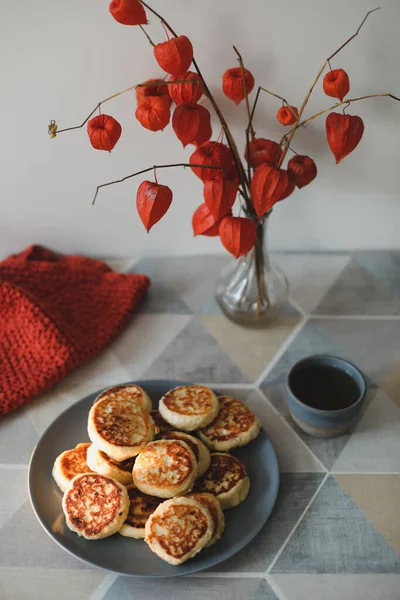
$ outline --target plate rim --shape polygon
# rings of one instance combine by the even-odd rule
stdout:
[[[134,384],[144,388],[144,390],[146,385],[168,381],[172,382],[176,385],[194,385],[189,382],[183,382],[172,379],[149,379],[143,380],[130,381],[123,383],[116,383],[87,394],[72,404],[63,411],[47,426],[34,447],[29,462],[27,476],[27,484],[30,503],[34,513],[41,526],[49,537],[60,547],[70,555],[84,563],[101,570],[122,576],[149,579],[161,579],[188,575],[210,569],[234,556],[244,548],[258,535],[269,519],[276,503],[280,487],[280,474],[279,463],[275,449],[270,438],[264,428],[262,428],[266,436],[266,443],[269,447],[273,461],[272,467],[276,474],[276,487],[274,491],[270,509],[265,515],[255,530],[251,530],[248,535],[242,536],[234,552],[230,554],[221,556],[214,561],[212,565],[196,568],[196,563],[193,563],[192,569],[184,562],[186,570],[183,575],[177,566],[176,571],[166,574],[154,574],[128,573],[100,565],[89,558],[84,558],[76,554],[62,543],[47,524],[41,517],[35,500],[32,495],[32,489],[31,482],[33,477],[32,470],[32,464],[38,449],[42,440],[50,429],[68,412],[74,409],[76,405],[82,403],[91,396],[98,395],[105,390],[117,385],[123,385]],[[211,388],[217,395],[221,395],[216,389]]]

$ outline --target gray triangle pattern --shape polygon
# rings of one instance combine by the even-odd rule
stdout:
[[[171,379],[184,380],[196,382],[215,383],[228,381],[234,383],[248,383],[247,378],[226,354],[218,343],[195,317],[178,335],[142,376],[143,378],[156,379]]]
[[[300,313],[298,309],[293,306],[289,300],[283,307],[282,310],[282,315],[285,316],[300,316]]]
[[[145,298],[136,312],[143,314],[172,314],[189,315],[193,313],[190,309],[181,299],[177,297],[173,291],[168,289],[157,283],[153,283],[148,292]]]
[[[395,315],[400,314],[400,300],[392,295],[390,291],[384,285],[365,269],[353,258],[314,311],[315,314],[338,315]]]
[[[177,257],[172,260],[168,266],[168,271],[180,287],[180,296],[195,314],[220,314],[219,308],[214,299],[216,283],[219,277],[221,270],[231,261],[231,257],[227,253],[219,255],[207,255],[192,257]]]
[[[16,410],[2,417],[1,418],[0,451],[0,463],[15,464],[28,464],[33,450],[39,438],[28,418],[25,407],[21,407]],[[32,400],[35,402],[40,402],[40,398]]]
[[[89,566],[68,554],[51,539],[42,528],[37,520],[29,501],[26,501],[23,505],[0,530],[0,538],[5,542],[0,545],[0,566],[5,567],[43,568],[64,569],[89,569]],[[7,540],[13,540],[11,553]]]
[[[283,551],[271,572],[276,573],[400,573],[400,558],[397,554],[332,477],[329,477]]]
[[[99,569],[87,570],[53,569],[49,563],[48,568],[39,568],[19,567],[15,569],[0,569],[0,600],[89,600],[93,598],[101,598],[95,594],[104,579],[104,573]]]
[[[316,599],[331,600],[399,600],[400,575],[396,574],[355,574],[342,574],[338,575],[316,574],[312,575],[296,574],[275,574],[272,579],[276,586],[282,594],[282,600],[312,600]]]
[[[331,342],[332,347],[338,348],[341,356],[349,359],[357,365],[375,384],[382,384],[398,359],[399,351],[400,327],[400,320],[392,319],[381,320],[371,319],[352,320],[344,319],[316,319],[311,321]]]
[[[142,308],[149,312],[155,302],[158,310],[166,308],[166,302],[169,306],[169,311],[176,310],[185,306],[187,311],[180,314],[193,314],[220,314],[219,308],[214,299],[214,292],[217,279],[220,271],[229,261],[229,257],[225,255],[217,256],[194,256],[173,257],[141,260],[135,267],[136,272],[144,272],[151,277],[152,283],[149,293],[150,303],[146,300]],[[158,294],[158,301],[151,299]]]
[[[207,598],[214,600],[259,600],[279,600],[265,580],[246,578],[236,579],[233,586],[231,580],[224,578],[201,578],[197,577],[190,577],[162,579],[162,593],[164,598],[178,600],[203,600]],[[154,580],[142,578],[119,577],[104,596],[103,600],[147,600],[160,598],[160,580]]]
[[[325,475],[318,473],[281,473],[279,495],[273,513],[260,533],[247,547],[230,559],[212,569],[211,572],[229,573],[234,572],[265,572],[280,548],[300,517]]]
[[[156,313],[160,314],[192,314],[192,311],[186,303],[181,299],[179,285],[169,272],[169,264],[176,262],[172,259],[161,259],[157,260],[151,259],[144,259],[140,261],[130,270],[139,273],[144,273],[151,278],[151,285],[145,298],[138,309],[138,313],[148,314],[152,314]]]
[[[21,507],[26,501],[28,494],[26,482],[27,476],[27,471],[24,469],[8,469],[1,472],[0,499],[0,530],[12,517]]]
[[[379,252],[373,251],[364,251],[355,253],[355,260],[389,291],[392,295],[400,304],[400,282],[398,274],[400,273],[400,251],[383,251]]]
[[[199,305],[199,304],[195,305],[196,307],[196,314],[208,315],[213,316],[223,316],[222,310],[220,308],[217,302],[214,294],[210,291],[210,295],[205,299],[203,303]]]

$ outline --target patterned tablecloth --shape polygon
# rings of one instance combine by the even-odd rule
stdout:
[[[270,330],[248,330],[232,324],[222,316],[212,296],[215,276],[228,259],[224,256],[165,259],[145,259],[134,265],[132,261],[109,261],[114,268],[147,272],[154,281],[149,297],[124,333],[97,359],[75,371],[50,392],[0,421],[0,600],[95,600],[144,600],[166,598],[177,600],[227,600],[400,600],[400,254],[366,252],[353,255],[280,255],[275,258],[291,282],[291,297],[284,314]],[[86,394],[109,384],[142,378],[172,378],[206,383],[246,401],[261,418],[278,454],[282,476],[280,494],[273,515],[257,538],[236,556],[208,572],[176,580],[138,580],[114,575],[88,567],[59,548],[43,531],[30,508],[26,482],[29,457],[42,432],[60,412]],[[320,440],[304,436],[291,422],[284,400],[284,381],[288,369],[296,360],[315,352],[327,352],[349,358],[363,370],[369,379],[369,393],[361,418],[348,434],[332,440]]]

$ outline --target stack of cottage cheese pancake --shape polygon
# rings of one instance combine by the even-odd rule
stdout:
[[[258,435],[261,427],[260,420],[240,400],[227,396],[217,397],[212,390],[200,385],[176,387],[160,399],[158,410],[152,410],[152,403],[146,392],[137,385],[129,384],[112,387],[99,395],[90,409],[88,417],[88,432],[91,443],[80,443],[74,449],[63,452],[54,462],[53,477],[63,493],[62,506],[68,528],[88,540],[102,539],[116,533],[136,539],[143,538],[153,552],[172,565],[178,565],[193,557],[206,546],[214,544],[224,532],[224,510],[235,507],[246,499],[250,488],[250,481],[243,464],[228,451],[234,448],[247,445]]]

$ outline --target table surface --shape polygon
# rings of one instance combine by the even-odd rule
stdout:
[[[177,600],[203,600],[207,593],[213,600],[321,600],[400,600],[400,253],[364,252],[352,254],[286,254],[273,257],[289,278],[291,298],[281,318],[268,330],[249,330],[236,326],[222,316],[212,296],[215,278],[228,259],[224,256],[210,256],[154,259],[107,261],[116,270],[144,272],[151,276],[153,284],[148,297],[125,331],[98,358],[74,371],[52,390],[25,407],[0,419],[0,600],[82,600],[144,600],[173,597]],[[121,577],[88,567],[59,548],[43,531],[30,508],[26,482],[29,457],[41,434],[59,413],[86,394],[111,384],[142,378],[168,378],[202,382],[246,401],[259,416],[277,451],[281,472],[281,488],[276,507],[265,528],[248,547],[229,560],[207,572],[176,580],[151,581]],[[306,436],[291,422],[284,400],[284,380],[289,367],[300,358],[316,352],[327,352],[352,359],[368,376],[369,392],[362,415],[349,434],[323,441]]]

